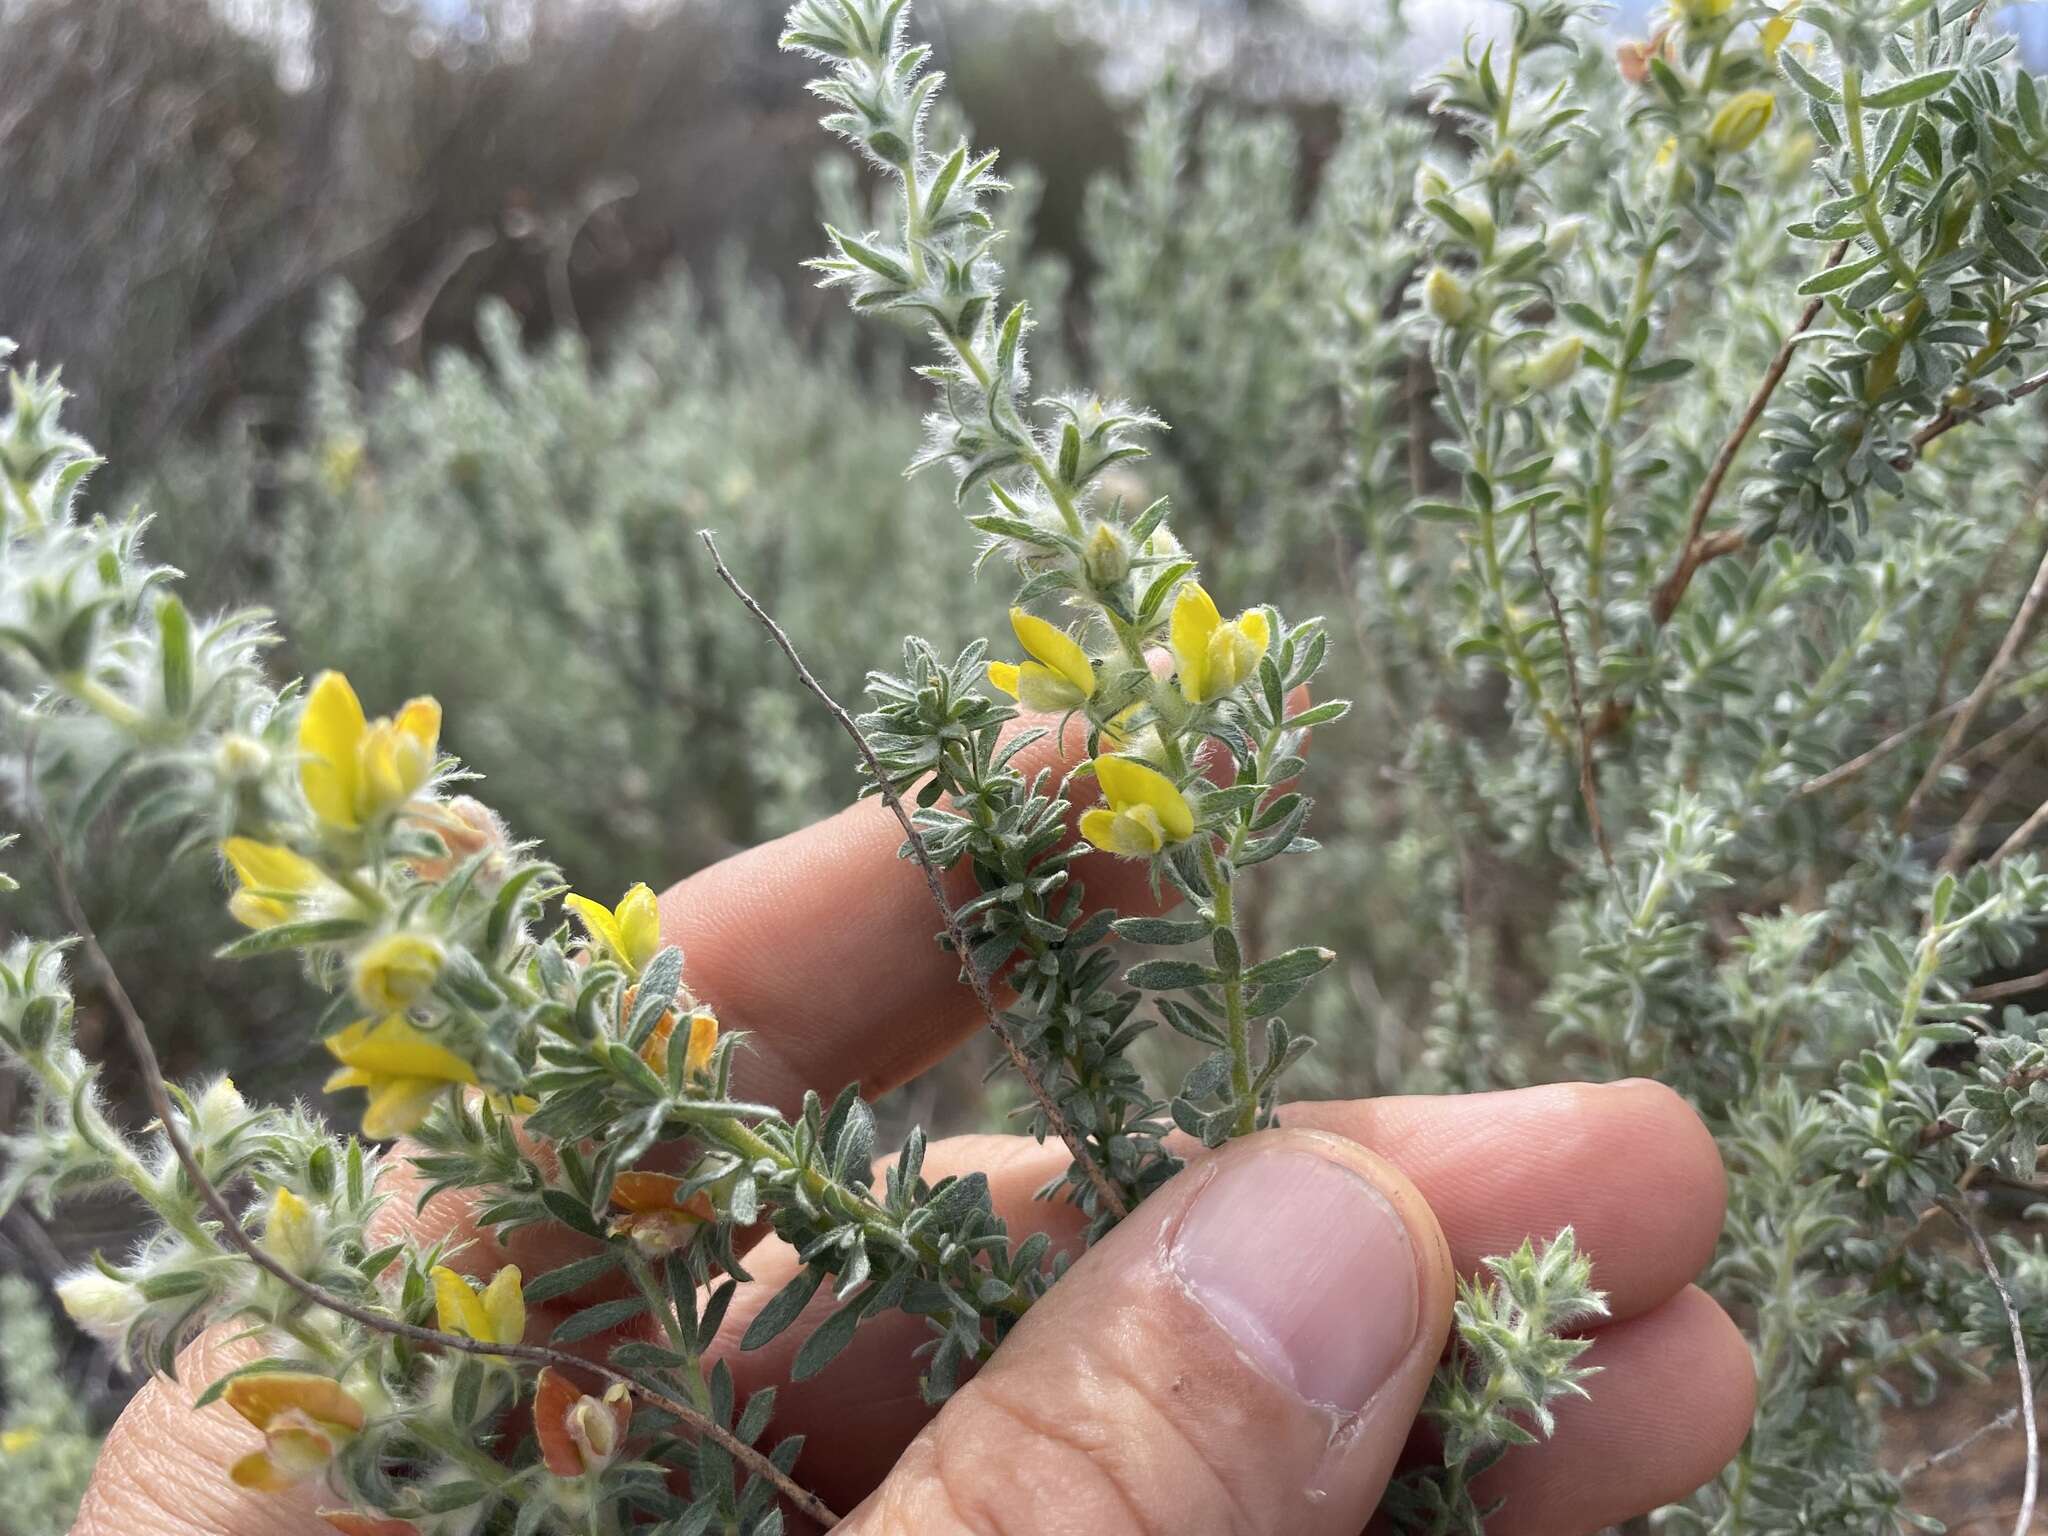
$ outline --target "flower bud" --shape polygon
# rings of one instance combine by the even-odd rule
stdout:
[[[223,737],[215,752],[215,768],[221,778],[235,784],[250,784],[260,781],[271,769],[272,755],[267,745],[255,738],[242,733],[230,732]]]
[[[280,1186],[274,1193],[266,1220],[262,1246],[295,1274],[306,1275],[317,1269],[322,1259],[323,1245],[320,1220],[314,1209],[290,1189]]]
[[[509,844],[509,833],[497,813],[471,796],[463,795],[421,806],[413,818],[437,835],[447,850],[445,856],[416,858],[410,862],[414,873],[423,881],[437,882],[449,879],[460,866],[481,854],[489,854],[478,873],[478,879],[487,886],[503,882],[505,860],[500,856]]]
[[[1736,0],[1675,0],[1674,9],[1680,19],[1690,26],[1703,26],[1722,19],[1733,9]]]
[[[95,1268],[80,1270],[60,1281],[55,1288],[57,1297],[69,1317],[84,1330],[105,1341],[120,1344],[128,1329],[144,1311],[145,1302],[138,1288],[126,1281],[114,1278]]]
[[[383,936],[355,957],[352,981],[354,992],[365,1007],[378,1014],[402,1013],[424,998],[438,979],[445,963],[445,952],[438,940],[426,935],[404,932]]]
[[[1433,199],[1445,196],[1449,191],[1449,183],[1442,173],[1431,163],[1424,162],[1418,166],[1414,176],[1413,198],[1418,208]]]
[[[1441,266],[1431,268],[1424,281],[1423,294],[1425,303],[1431,314],[1445,325],[1456,327],[1470,317],[1474,306],[1470,290],[1460,279]]]
[[[1775,108],[1775,99],[1767,90],[1751,89],[1739,93],[1724,103],[1711,120],[1707,135],[1708,147],[1720,154],[1740,153],[1756,141],[1771,121]]]
[[[202,1139],[217,1135],[239,1124],[249,1113],[248,1106],[230,1076],[222,1075],[207,1087],[196,1102],[194,1109],[195,1128]]]
[[[1459,197],[1452,206],[1471,231],[1472,238],[1482,252],[1490,251],[1496,234],[1496,226],[1489,206],[1483,199],[1468,195]]]
[[[1572,216],[1557,221],[1548,228],[1545,239],[1546,255],[1553,261],[1562,261],[1576,249],[1584,227],[1584,219],[1579,216]]]
[[[1121,532],[1107,523],[1098,523],[1086,542],[1082,557],[1084,572],[1089,583],[1098,590],[1104,591],[1116,588],[1128,576],[1131,560],[1128,542]]]
[[[567,1377],[549,1367],[539,1373],[533,1411],[536,1435],[545,1467],[557,1477],[574,1478],[602,1469],[615,1460],[623,1446],[632,1415],[630,1392],[622,1383],[614,1383],[602,1397],[581,1393]]]
[[[1577,371],[1583,356],[1583,341],[1576,334],[1553,340],[1537,352],[1515,359],[1504,360],[1494,369],[1493,382],[1497,389],[1509,394],[1527,394],[1547,390],[1565,382]]]

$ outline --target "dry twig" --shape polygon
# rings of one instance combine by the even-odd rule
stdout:
[[[803,687],[817,698],[854,742],[883,799],[905,833],[907,846],[923,873],[933,900],[943,916],[947,938],[968,978],[989,1027],[1051,1126],[1108,1210],[1120,1219],[1128,1214],[1128,1204],[1066,1116],[1003,1018],[988,980],[970,958],[970,942],[945,891],[942,877],[900,796],[888,782],[880,764],[852,717],[814,676],[784,630],[736,578],[721,557],[711,530],[699,534],[721,579],[766,630],[794,668]]]

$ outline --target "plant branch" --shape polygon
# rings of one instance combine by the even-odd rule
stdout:
[[[1955,427],[1976,419],[1983,414],[1983,410],[1965,406],[1949,405],[1915,432],[1907,448],[1891,460],[1892,468],[1899,470],[1908,469],[1916,462],[1930,443]],[[2032,376],[2005,393],[2004,398],[1983,409],[1991,409],[2014,403],[2048,387],[2048,370]]]
[[[1803,798],[1822,793],[1856,777],[1933,726],[1951,717],[1964,707],[1965,700],[1956,700],[1939,710],[1895,732],[1868,750],[1799,786],[1793,793],[1793,799]]]
[[[2031,1529],[2039,1482],[2040,1455],[2032,1373],[2021,1316],[1984,1236],[1962,1207],[1945,1197],[1937,1202],[1965,1233],[1998,1297],[2008,1323],[2021,1389],[2018,1407],[2024,1427],[2026,1455],[2023,1491],[2013,1528],[2015,1536],[2024,1536]]]
[[[1536,509],[1532,507],[1527,518],[1532,560],[1559,634],[1577,735],[1579,789],[1586,808],[1593,837],[1608,874],[1619,894],[1619,875],[1601,814],[1593,737],[1587,726],[1576,654],[1558,595],[1541,551]]]
[[[595,1374],[626,1387],[715,1444],[755,1476],[769,1481],[793,1506],[829,1530],[840,1517],[762,1454],[706,1415],[610,1365],[545,1346],[491,1343],[413,1324],[346,1300],[302,1277],[253,1240],[201,1164],[184,1134],[146,1024],[100,942],[76,895],[63,855],[36,799],[33,744],[27,756],[25,795],[27,816],[47,856],[58,905],[94,967],[141,1072],[145,1096],[174,1155],[227,1244],[272,1277],[314,1305],[376,1331],[428,1347]]]
[[[1703,533],[1709,512],[1746,441],[1789,368],[1795,349],[1825,306],[1822,297],[1812,298],[1778,349],[1744,411],[1722,445],[1692,503],[1685,538],[1672,567],[1654,594],[1651,611],[1654,623],[1660,628],[1670,620],[1700,566],[1743,547],[1743,539],[1725,534],[1709,537]],[[1846,239],[1833,247],[1822,269],[1834,268],[1849,250]]]
[[[1965,699],[1919,781],[1896,819],[1897,828],[1907,827],[1937,783],[1950,756],[1956,751],[1985,702],[1991,697],[2030,636],[2043,601],[2048,599],[2048,554],[2044,556],[1990,664]]]
[[[853,741],[883,799],[905,833],[908,846],[943,917],[948,941],[956,954],[990,1028],[1051,1126],[1108,1210],[1120,1219],[1130,1214],[1127,1203],[1066,1116],[1003,1018],[988,981],[971,959],[970,942],[948,898],[941,875],[900,796],[889,783],[881,765],[853,719],[809,669],[784,630],[736,578],[721,557],[712,530],[699,533],[719,577],[766,630],[794,668],[803,687],[816,697]]]

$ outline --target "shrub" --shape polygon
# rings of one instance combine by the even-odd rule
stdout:
[[[862,720],[873,787],[918,793],[912,845],[974,870],[983,897],[947,919],[974,976],[1027,952],[1036,963],[1018,1006],[993,1021],[1045,1134],[1074,1149],[1066,1192],[1103,1229],[1172,1170],[1169,1124],[1212,1144],[1264,1124],[1311,1030],[1353,1013],[1341,1000],[1286,1007],[1332,955],[1273,941],[1344,890],[1367,918],[1349,969],[1381,1081],[1457,1091],[1557,1074],[1654,1074],[1682,1089],[1718,1135],[1731,1174],[1727,1231],[1706,1282],[1752,1336],[1762,1408],[1742,1455],[1668,1519],[1721,1532],[1909,1529],[1917,1476],[1884,1447],[1886,1399],[1991,1376],[2030,1403],[2025,1347],[2045,1336],[2039,1236],[2006,1212],[2034,1196],[2048,1050],[2040,1022],[2039,686],[2023,657],[2048,586],[2040,415],[2048,113],[1977,5],[1685,0],[1657,33],[1608,53],[1570,0],[1523,0],[1431,84],[1435,134],[1376,103],[1307,189],[1284,132],[1163,98],[1143,120],[1127,177],[1092,198],[1093,308],[1054,372],[1115,380],[1196,432],[1162,439],[1150,414],[1078,388],[1035,400],[1025,371],[1029,310],[1003,303],[990,215],[1004,191],[991,165],[926,126],[931,82],[888,0],[796,7],[792,40],[825,60],[831,120],[882,175],[880,202],[845,194],[821,272],[862,310],[908,319],[937,349],[925,459],[953,469],[969,523],[1021,579],[1013,646],[908,644]],[[297,950],[316,982],[403,1000],[383,1025],[421,1070],[386,1082],[348,1029],[330,1041],[373,1094],[368,1133],[424,1118],[438,1178],[497,1192],[505,1223],[562,1216],[597,1228],[617,1176],[658,1138],[688,1130],[709,1150],[674,1193],[712,1196],[714,1221],[668,1266],[682,1282],[716,1277],[730,1224],[764,1212],[816,1254],[796,1301],[832,1278],[844,1307],[832,1344],[914,1279],[945,1297],[928,1383],[938,1395],[1050,1282],[963,1185],[869,1184],[873,1120],[852,1094],[788,1120],[724,1098],[732,1048],[645,929],[647,897],[551,915],[552,869],[450,793],[433,708],[359,727],[335,676],[302,695],[264,683],[249,621],[195,625],[125,529],[71,518],[80,454],[30,376],[9,419],[9,644],[24,707],[14,741],[62,837],[103,813],[230,845],[245,951]],[[301,1114],[256,1110],[215,1082],[167,1114],[219,1182],[245,1181],[272,1257],[309,1221],[333,1239],[314,1272],[373,1387],[408,1408],[331,1471],[350,1499],[424,1519],[439,1452],[520,1399],[544,1353],[504,1345],[516,1284],[444,1298],[430,1353],[384,1339],[430,1316],[432,1254],[363,1252],[373,1159]],[[638,396],[631,357],[597,379],[572,347],[535,359],[499,337],[489,371],[459,364],[368,409],[331,381],[285,524],[304,551],[335,535],[320,511],[389,475],[398,504],[440,509],[468,483],[514,543],[552,500],[608,484],[592,547],[523,561],[526,599],[573,575],[557,614],[582,627],[624,586],[645,466],[586,472],[578,443],[654,444],[601,418]],[[126,1185],[171,1223],[131,1264],[73,1284],[75,1309],[131,1346],[161,1351],[209,1316],[306,1316],[293,1274],[198,1259],[203,1192],[100,1120],[56,951],[22,944],[0,1033],[44,1093],[14,1186],[40,1197],[96,1181]],[[1460,1305],[1461,1341],[1433,1400],[1449,1460],[1402,1482],[1393,1513],[1419,1530],[1476,1528],[1469,1475],[1583,1384],[1567,1337],[1599,1279],[1563,1244],[1502,1257]],[[1172,919],[1084,919],[1056,811],[1101,792],[1086,832],[1189,898]],[[728,1442],[674,1508],[627,1462],[603,1488],[659,1514],[773,1529],[768,1469]],[[701,1430],[703,1318],[680,1312],[624,1232],[604,1254],[674,1326],[678,1359],[614,1361],[633,1387]],[[1027,782],[994,747],[1011,696],[1085,720],[1096,781]],[[1221,591],[1314,587],[1334,550],[1341,626],[1206,598],[1152,479],[1187,499],[1187,545],[1234,543],[1207,578]],[[338,725],[390,771],[367,805],[289,767]],[[779,370],[776,387],[841,420],[863,378],[835,352]],[[1289,698],[1333,654],[1371,684],[1355,719]],[[482,695],[469,755],[487,761],[545,723]],[[1161,1021],[1188,1041],[1179,1091],[1159,1091],[1135,1035]],[[533,1132],[603,1149],[541,1171],[505,1127],[525,1093]],[[1338,787],[1344,848],[1310,841],[1301,771]],[[521,1463],[461,1486],[469,1507],[511,1498],[545,1473]],[[706,687],[749,676],[708,613]],[[829,623],[814,576],[784,593],[806,638]],[[1203,778],[1201,742],[1223,742],[1245,770],[1235,790]],[[895,460],[886,406],[846,461]],[[768,1409],[717,1397],[714,1417],[760,1437]],[[753,565],[813,535],[810,520],[748,551]],[[291,598],[318,635],[328,580]],[[738,307],[742,357],[776,330]],[[913,1221],[954,1239],[936,1254],[903,1237]]]

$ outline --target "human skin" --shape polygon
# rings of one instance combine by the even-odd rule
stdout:
[[[1572,1226],[1611,1308],[1583,1360],[1600,1370],[1589,1399],[1564,1405],[1550,1441],[1510,1452],[1485,1478],[1484,1497],[1505,1500],[1493,1536],[1579,1536],[1686,1494],[1732,1458],[1752,1419],[1754,1388],[1748,1345],[1719,1307],[1693,1284],[1722,1224],[1725,1183],[1713,1140],[1684,1101],[1658,1084],[1638,1081],[1464,1096],[1291,1104],[1272,1130],[1210,1155],[1189,1147],[1190,1166],[1084,1257],[936,1419],[917,1391],[922,1320],[897,1315],[870,1322],[831,1368],[803,1384],[786,1380],[794,1349],[831,1308],[825,1299],[765,1351],[738,1353],[738,1334],[795,1269],[791,1252],[772,1237],[753,1250],[726,1328],[740,1391],[778,1385],[777,1433],[809,1436],[798,1474],[862,1536],[1009,1536],[1118,1531],[1196,1536],[1349,1536],[1365,1525],[1410,1441],[1422,1393],[1448,1330],[1454,1275],[1476,1272],[1485,1257]],[[888,812],[871,801],[689,877],[662,897],[665,935],[684,949],[691,989],[749,1039],[742,1091],[793,1112],[807,1086],[830,1094],[854,1079],[876,1094],[911,1078],[985,1026],[934,933],[932,902]],[[266,1495],[236,1489],[225,1470],[259,1438],[223,1405],[193,1410],[192,1395],[248,1349],[208,1336],[187,1349],[178,1378],[147,1383],[112,1429],[73,1536],[329,1536],[317,1485]],[[1013,1234],[1041,1230],[1078,1247],[1077,1213],[1034,1196],[1066,1163],[1063,1147],[980,1135],[935,1143],[926,1176],[981,1169]],[[534,1273],[565,1261],[584,1240],[566,1231],[527,1230],[505,1249],[477,1236],[463,1264],[485,1274],[510,1257]],[[387,1223],[475,1238],[459,1193],[415,1206],[402,1160],[388,1179]],[[1133,911],[1145,905],[1143,869],[1090,856],[1091,896]],[[550,1332],[558,1305],[535,1309],[534,1336]]]

